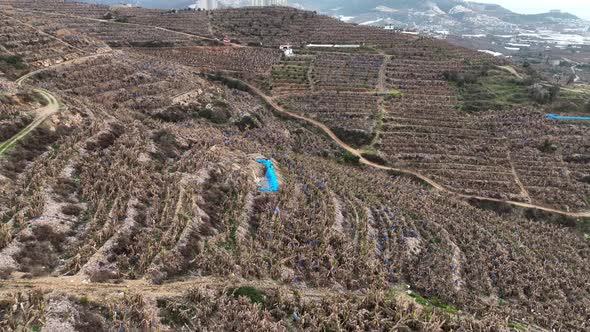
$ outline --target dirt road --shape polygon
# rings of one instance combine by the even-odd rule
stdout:
[[[35,110],[36,115],[35,119],[31,123],[18,133],[14,136],[8,140],[0,144],[0,156],[1,156],[12,147],[19,141],[24,138],[51,116],[59,111],[60,107],[59,103],[55,97],[52,94],[45,90],[39,89],[32,89],[36,92],[43,96],[47,103],[47,105],[39,109]]]
[[[60,105],[56,97],[46,90],[38,88],[33,88],[32,90],[40,94],[45,100],[47,105],[34,111],[36,115],[35,119],[27,126],[11,138],[0,144],[0,156],[1,156],[18,142],[24,138],[40,125],[45,122],[48,118],[57,113],[60,109]],[[25,81],[36,74],[51,69],[75,63],[102,56],[108,55],[111,53],[104,53],[102,54],[96,54],[64,62],[45,68],[40,69],[29,73],[21,77],[14,82],[18,85],[16,86],[22,87]]]
[[[461,198],[502,203],[525,208],[530,208],[563,215],[576,218],[586,218],[590,217],[590,211],[572,212],[551,208],[546,206],[538,205],[522,202],[498,199],[488,197],[468,195],[462,194],[451,190],[424,175],[412,170],[390,167],[378,164],[370,161],[363,157],[361,151],[350,146],[337,137],[337,136],[332,130],[322,123],[318,121],[296,113],[291,112],[286,110],[275,101],[274,98],[267,95],[259,89],[246,82],[240,81],[266,102],[279,112],[293,118],[299,119],[307,122],[319,128],[333,140],[340,147],[358,157],[360,163],[368,166],[387,171],[392,171],[397,173],[409,175],[421,180],[436,189]]]
[[[24,82],[33,76],[39,73],[49,70],[72,64],[77,63],[83,62],[95,58],[105,56],[110,56],[114,54],[111,50],[110,52],[106,52],[97,54],[93,54],[88,56],[81,57],[67,61],[55,64],[51,66],[44,68],[39,69],[26,74],[17,79],[15,82],[19,87],[22,87]]]
[[[288,291],[296,291],[305,298],[318,300],[339,294],[353,294],[349,292],[341,292],[319,288],[295,287],[291,285],[282,284],[273,280],[246,280],[237,278],[203,277],[196,277],[157,285],[146,279],[132,280],[125,280],[115,283],[99,283],[91,282],[84,276],[72,276],[46,277],[31,279],[24,279],[17,275],[16,278],[0,281],[0,298],[16,292],[27,292],[35,290],[45,292],[57,292],[80,296],[90,296],[98,298],[107,298],[113,296],[119,296],[123,293],[139,293],[152,298],[172,297],[181,296],[189,289],[200,287],[230,288],[246,286],[252,286],[264,291],[280,289]]]

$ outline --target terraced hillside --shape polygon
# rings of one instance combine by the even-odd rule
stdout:
[[[174,13],[136,8],[118,8],[59,1],[0,0],[0,17],[9,36],[0,42],[0,49],[23,66],[0,66],[0,144],[7,147],[0,157],[0,330],[90,331],[135,330],[190,331],[198,330],[309,331],[431,331],[588,330],[590,260],[588,126],[581,122],[557,122],[544,118],[544,106],[529,102],[467,112],[459,88],[493,74],[499,64],[492,58],[434,40],[349,25],[309,12],[279,8]],[[272,159],[281,185],[278,192],[259,191],[265,170],[255,160],[262,157]],[[327,43],[364,44],[359,47],[309,49],[298,45]],[[287,59],[275,46],[287,41],[295,45],[296,56]],[[39,118],[39,111],[56,102],[56,110]],[[221,45],[215,37],[232,37],[234,42]]]

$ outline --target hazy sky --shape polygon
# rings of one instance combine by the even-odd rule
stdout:
[[[560,1],[552,0],[474,0],[474,2],[495,3],[503,6],[513,11],[520,13],[528,14],[546,12],[552,9],[560,9],[586,19],[590,19],[590,0],[558,0]]]

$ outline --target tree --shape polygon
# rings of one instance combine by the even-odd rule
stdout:
[[[555,152],[558,148],[556,144],[547,139],[546,138],[542,145],[538,148],[541,152],[546,153],[551,153]]]
[[[549,89],[549,102],[552,102],[556,100],[560,92],[561,88],[558,84],[553,84]]]
[[[552,87],[548,88],[537,82],[528,88],[529,92],[529,97],[535,102],[541,104],[546,104],[551,103],[555,101],[560,91],[560,86],[556,84],[551,86]]]

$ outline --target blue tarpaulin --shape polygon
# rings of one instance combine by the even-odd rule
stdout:
[[[265,177],[267,184],[266,182],[267,187],[261,186],[257,189],[260,191],[270,191],[274,192],[278,191],[279,187],[278,179],[277,178],[272,161],[267,159],[256,159],[257,162],[262,164],[265,165],[266,169]]]
[[[554,114],[547,114],[546,117],[551,119],[560,120],[586,120],[590,121],[590,116],[561,116]]]

